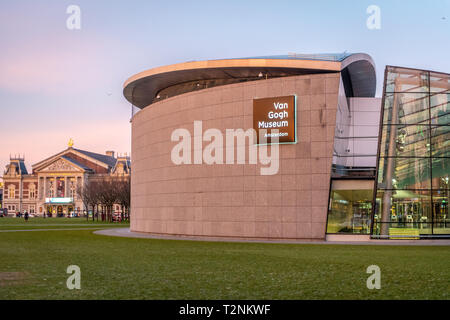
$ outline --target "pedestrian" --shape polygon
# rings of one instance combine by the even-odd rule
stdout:
[[[27,211],[25,211],[24,216],[26,223],[28,221],[29,215]]]

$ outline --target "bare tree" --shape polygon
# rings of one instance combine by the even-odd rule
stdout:
[[[76,192],[77,196],[82,200],[84,208],[87,212],[86,217],[88,221],[89,214],[88,213],[88,204],[89,206],[88,194],[86,191],[86,185],[79,185],[78,187],[77,185]]]
[[[86,216],[88,220],[89,214],[89,206],[93,207],[92,208],[93,214],[93,221],[94,219],[94,206],[96,199],[96,187],[95,183],[90,182],[86,181],[83,186],[78,186],[76,190],[77,195],[80,197],[87,212]]]
[[[99,191],[99,196],[101,204],[105,207],[106,211],[106,220],[109,222],[113,221],[112,220],[112,210],[114,203],[116,203],[117,196],[117,192],[114,181],[110,178],[106,178],[99,181],[100,186]]]
[[[98,205],[101,201],[101,194],[100,196],[101,190],[101,185],[98,181],[94,181],[89,183],[88,191],[89,195],[88,197],[89,201],[89,204],[92,208],[92,218],[93,222],[95,220],[95,216],[97,216],[97,222],[98,220]]]
[[[92,218],[94,221],[96,215],[98,222],[99,207],[100,205],[102,216],[102,221],[106,220],[111,223],[112,219],[113,209],[114,204],[118,204],[122,207],[121,217],[121,221],[125,220],[129,220],[130,196],[130,176],[126,177],[115,178],[107,177],[87,182],[82,186],[78,187],[76,191],[78,196],[79,196],[88,212],[90,206],[92,209]],[[87,213],[87,220],[89,215]]]
[[[121,208],[122,208],[121,212],[121,216],[122,222],[126,217],[126,220],[129,220],[129,216],[130,198],[130,178],[128,175],[127,177],[121,178],[117,183],[117,203],[120,204]],[[125,218],[124,216],[124,212],[126,213]]]

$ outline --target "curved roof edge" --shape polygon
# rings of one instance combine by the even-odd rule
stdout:
[[[357,53],[349,56],[342,61],[341,70],[342,68],[342,76],[347,96],[358,97],[374,97],[376,93],[376,67],[374,62],[370,55],[363,53]]]
[[[342,72],[345,87],[347,96],[364,97],[371,97],[375,95],[376,85],[375,64],[369,55],[363,53],[345,54],[329,54],[303,55],[297,54],[282,56],[226,59],[215,60],[193,61],[158,67],[141,72],[125,80],[123,93],[126,99],[136,107],[143,108],[155,102],[160,98],[169,97],[205,88],[247,81],[259,80],[263,74],[270,78],[329,72]]]

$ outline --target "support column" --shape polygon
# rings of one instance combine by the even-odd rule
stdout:
[[[47,196],[47,178],[48,177],[44,176],[43,181],[44,185],[43,192],[43,199],[45,203],[45,199]]]
[[[24,177],[20,176],[19,185],[19,211],[22,212],[23,193],[23,178]]]
[[[42,180],[43,185],[43,189],[42,189],[43,194],[41,195],[41,199],[43,203],[43,214],[44,218],[47,217],[47,207],[46,202],[45,200],[47,196],[46,192],[47,190],[47,185],[46,187],[47,180],[45,176],[44,176]]]
[[[66,175],[64,178],[64,197],[69,197],[68,188],[68,187],[67,183],[68,179]]]
[[[389,130],[390,135],[389,138],[388,151],[387,156],[390,158],[386,158],[387,165],[386,166],[385,180],[385,184],[386,189],[383,196],[381,212],[381,225],[380,234],[386,236],[389,234],[389,227],[391,207],[392,189],[393,185],[392,180],[394,174],[396,158],[394,158],[396,151],[397,126],[398,120],[398,94],[395,93],[393,101],[392,110],[391,122]],[[397,89],[398,85],[396,84],[395,88]]]
[[[57,185],[58,177],[55,176],[54,178],[53,191],[53,197],[57,197]]]

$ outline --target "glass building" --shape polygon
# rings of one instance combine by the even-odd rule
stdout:
[[[387,66],[385,74],[382,118],[379,139],[377,173],[372,231],[373,237],[387,238],[393,235],[423,237],[437,237],[450,234],[449,199],[450,143],[450,75],[427,71]]]
[[[274,239],[325,239],[329,241],[364,241],[372,239],[418,239],[434,237],[450,237],[449,196],[450,74],[390,66],[386,67],[382,97],[376,97],[376,69],[374,60],[366,53],[345,53],[340,54],[292,54],[281,56],[257,57],[187,62],[145,70],[131,77],[124,83],[124,97],[140,111],[132,115],[132,155],[134,163],[131,183],[132,231],[162,234]],[[220,161],[213,164],[190,159],[176,164],[171,160],[173,140],[168,138],[173,130],[183,128],[196,135],[194,123],[201,120],[204,128],[226,131],[230,129],[254,130],[268,108],[276,107],[276,103],[261,106],[260,101],[278,101],[285,98],[293,99],[295,120],[291,127],[296,137],[287,144],[279,144],[279,168],[270,177],[257,172],[262,166],[248,163],[232,164],[225,169]],[[218,154],[235,150],[221,145]]]
[[[386,66],[382,101],[376,101],[372,98],[366,101],[360,99],[353,101],[354,106],[347,108],[341,100],[338,109],[334,151],[332,179],[330,191],[327,227],[327,234],[350,234],[369,235],[373,238],[390,239],[410,239],[450,237],[449,199],[450,147],[450,74],[398,67]],[[345,114],[348,110],[366,112],[363,116]],[[379,110],[380,102],[383,107]]]

